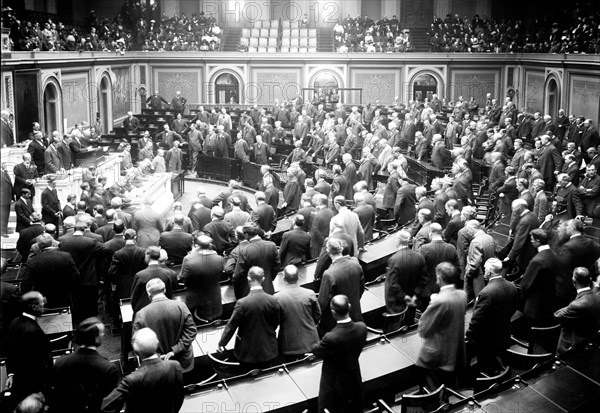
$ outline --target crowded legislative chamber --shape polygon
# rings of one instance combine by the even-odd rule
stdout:
[[[0,218],[1,222],[0,409],[8,413],[342,412],[597,412],[600,393],[600,9],[598,1],[506,0],[7,0],[2,2]]]

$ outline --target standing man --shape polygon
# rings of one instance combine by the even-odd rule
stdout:
[[[402,325],[413,325],[417,298],[416,293],[416,289],[419,284],[424,284],[427,279],[427,269],[425,260],[422,255],[410,249],[409,245],[412,237],[408,231],[403,230],[398,232],[397,236],[398,246],[398,251],[388,259],[385,284],[385,290],[386,310],[391,314],[404,312],[407,306],[410,307],[406,311]],[[391,327],[392,331],[400,327],[400,325]]]
[[[163,103],[168,105],[168,103],[164,98],[160,96],[158,91],[156,90],[155,90],[153,95],[147,98],[146,103],[149,108],[153,110],[162,110],[163,108]]]
[[[43,135],[41,131],[35,131],[33,134],[33,139],[30,143],[27,148],[27,152],[31,155],[32,160],[36,166],[39,176],[43,176],[45,173],[45,154],[46,146],[43,140]]]
[[[218,351],[222,353],[237,329],[234,353],[237,360],[251,369],[269,367],[274,362],[278,355],[276,330],[280,323],[281,313],[280,307],[276,299],[264,291],[262,287],[265,278],[265,274],[262,268],[254,266],[249,269],[247,279],[250,289],[249,294],[236,302],[232,315],[224,330],[218,345]]]
[[[11,114],[8,109],[5,109],[0,112],[1,124],[0,134],[1,138],[1,146],[4,148],[11,146],[15,143],[14,135],[13,132],[10,118]]]
[[[531,243],[529,235],[530,231],[539,227],[540,224],[536,216],[533,212],[529,211],[527,201],[523,199],[517,199],[512,202],[512,213],[515,218],[515,229],[513,232],[513,243],[510,251],[504,261],[511,261],[516,262],[522,272],[526,268],[530,260],[536,254],[536,250]]]
[[[323,364],[320,383],[318,401],[318,409],[320,413],[326,409],[332,412],[359,413],[363,411],[362,385],[362,379],[359,361],[359,357],[366,341],[367,333],[366,325],[362,322],[356,322],[351,319],[350,314],[352,307],[349,299],[344,295],[335,295],[330,301],[327,306],[330,310],[335,321],[335,325],[331,331],[325,335],[319,343],[312,348],[312,353],[319,357],[323,358]]]
[[[171,103],[171,110],[179,114],[183,114],[185,110],[185,106],[187,102],[187,99],[182,96],[180,91],[176,91],[176,95],[172,98]]]
[[[41,195],[42,215],[42,219],[44,223],[51,223],[58,227],[59,225],[59,217],[61,214],[61,208],[56,189],[56,177],[53,175],[48,175],[47,180],[48,186],[43,190]]]
[[[276,293],[275,297],[281,309],[281,323],[278,338],[279,354],[285,357],[285,361],[294,360],[309,352],[314,345],[318,343],[319,339],[316,327],[321,317],[321,310],[315,293],[311,290],[298,285],[298,268],[294,265],[289,265],[284,268],[283,275],[285,284],[282,290]]]
[[[499,366],[497,358],[510,344],[511,330],[510,321],[517,308],[518,298],[518,291],[514,284],[505,280],[502,274],[502,262],[496,258],[491,258],[485,261],[483,278],[487,281],[487,285],[483,288],[477,297],[470,323],[466,333],[467,344],[476,356],[480,371],[486,374],[495,375]]]
[[[332,227],[333,223],[338,223],[342,230],[352,238],[354,255],[358,256],[359,251],[364,247],[364,231],[357,214],[346,207],[346,198],[340,194],[334,198],[333,202],[334,208],[338,211],[337,215],[333,216],[330,222],[330,232]]]
[[[145,253],[146,257],[147,268],[138,272],[134,277],[131,288],[131,305],[135,314],[151,302],[146,292],[146,286],[149,281],[155,278],[161,279],[165,285],[165,294],[168,298],[172,298],[172,291],[177,287],[177,276],[175,272],[167,268],[160,265],[160,250],[157,246],[152,246],[147,248]]]
[[[310,242],[311,236],[303,229],[304,227],[305,221],[303,216],[298,214],[294,218],[294,227],[289,231],[283,234],[280,247],[280,257],[281,265],[285,267],[289,265],[295,265],[302,264],[308,260],[310,256]]]
[[[131,413],[154,412],[174,413],[179,411],[183,403],[184,395],[184,384],[182,368],[176,361],[161,359],[157,353],[159,342],[156,334],[150,328],[142,328],[133,335],[132,342],[133,349],[140,362],[140,366],[137,370],[125,377],[113,391],[102,402],[102,413],[119,413],[126,402],[127,404],[127,412]]]
[[[269,234],[276,229],[277,223],[277,216],[276,212],[271,205],[267,204],[265,199],[266,197],[265,193],[260,191],[255,193],[255,197],[257,206],[253,211],[251,215],[251,221],[258,225],[265,233]]]
[[[117,385],[120,379],[120,372],[116,366],[98,353],[98,347],[103,343],[104,325],[98,318],[88,318],[80,323],[74,335],[73,341],[78,347],[73,353],[63,356],[56,360],[54,367],[54,404],[53,409],[64,413],[99,412],[103,398],[107,396]]]
[[[14,195],[20,195],[23,188],[29,189],[33,198],[35,195],[35,183],[39,175],[38,174],[36,166],[31,163],[31,155],[25,152],[22,156],[23,162],[14,166],[13,171],[15,177],[14,188]]]
[[[174,360],[179,362],[184,373],[192,370],[194,366],[194,357],[192,347],[192,343],[196,336],[196,327],[188,307],[182,302],[168,299],[165,295],[166,287],[164,282],[158,278],[149,280],[146,286],[146,291],[151,302],[136,314],[132,329],[133,333],[143,328],[149,328],[156,333],[159,340],[158,353],[163,360]]]
[[[465,352],[464,329],[467,300],[465,292],[454,287],[457,271],[451,263],[443,262],[436,267],[436,274],[437,282],[440,287],[440,292],[433,297],[429,305],[421,317],[419,324],[419,335],[422,340],[421,348],[415,365],[424,369],[424,381],[429,389],[435,389],[444,384],[456,388],[458,374],[465,364]]]
[[[475,298],[479,295],[485,284],[484,280],[486,271],[484,266],[491,258],[495,257],[496,246],[494,238],[486,233],[479,222],[474,220],[470,225],[474,232],[468,251],[465,270],[465,283],[464,287],[469,299]]]
[[[108,273],[113,293],[117,299],[129,298],[131,294],[131,288],[135,274],[147,267],[145,260],[145,249],[136,245],[136,231],[132,229],[127,229],[124,233],[125,246],[113,253]]]
[[[14,198],[14,191],[12,182],[8,173],[6,170],[6,165],[3,163],[0,169],[0,235],[5,238],[8,237],[8,224],[10,213],[10,206]]]
[[[324,272],[319,293],[319,303],[323,312],[319,327],[320,332],[325,333],[331,330],[335,325],[335,320],[333,315],[329,306],[332,298],[339,294],[344,294],[349,299],[352,306],[350,310],[350,314],[355,321],[363,321],[360,299],[364,291],[364,276],[362,268],[356,258],[342,255],[344,247],[343,241],[331,237],[327,242],[326,247],[326,251],[332,261],[331,266]]]
[[[123,126],[127,131],[128,132],[133,134],[137,134],[138,131],[140,126],[139,124],[139,120],[135,117],[133,116],[133,112],[129,111],[127,113],[127,117],[123,122]]]

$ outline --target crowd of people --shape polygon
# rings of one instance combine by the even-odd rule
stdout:
[[[250,370],[300,358],[311,352],[324,358],[319,406],[349,412],[362,405],[358,358],[366,337],[360,302],[366,278],[357,256],[374,237],[377,216],[392,220],[399,248],[389,259],[385,275],[387,312],[406,312],[402,324],[412,325],[419,310],[422,345],[417,362],[427,383],[454,385],[468,355],[477,357],[480,370],[491,375],[501,368],[496,359],[509,344],[511,317],[519,306],[529,328],[563,324],[558,353],[590,340],[600,327],[600,299],[594,281],[599,270],[600,247],[584,234],[584,220],[600,217],[599,135],[593,121],[561,112],[556,116],[519,113],[509,97],[502,103],[488,94],[484,112],[462,98],[446,104],[436,96],[424,101],[346,108],[340,104],[327,111],[322,102],[304,103],[301,97],[241,112],[236,124],[226,108],[197,111],[191,121],[181,117],[186,100],[177,92],[169,105],[180,113],[153,138],[131,112],[122,126],[138,136],[139,159],[132,159],[127,138],[120,147],[124,179],[109,186],[92,168],[84,176],[81,193],[70,195],[66,206],[57,197],[52,154],[61,147],[60,136],[43,164],[26,154],[14,170],[15,182],[2,170],[2,199],[16,195],[18,250],[22,260],[21,292],[20,307],[3,309],[4,316],[10,384],[16,402],[60,403],[61,395],[85,387],[81,401],[107,412],[119,411],[125,402],[152,410],[133,388],[164,395],[160,402],[180,408],[185,374],[193,368],[192,340],[197,326],[217,320],[223,315],[220,281],[231,277],[237,303],[215,351],[223,351],[237,330],[233,356]],[[201,187],[188,211],[178,202],[164,219],[148,204],[137,210],[130,205],[132,183],[138,175],[166,170],[164,156],[186,142],[193,170],[200,155],[248,160],[262,165],[254,206],[239,182],[233,180],[212,200]],[[116,301],[131,297],[135,350],[142,367],[119,382],[106,360],[95,362],[104,386],[91,385],[71,364],[101,344],[98,303],[101,290],[113,323],[119,324]],[[31,322],[45,308],[71,306],[79,350],[53,364],[48,362],[48,343]],[[509,244],[502,250],[478,217],[471,166],[476,159],[489,166],[488,184],[482,187],[490,196],[490,208],[511,227]],[[434,179],[430,188],[415,185],[407,178],[409,156],[448,172],[444,178]],[[315,258],[319,294],[298,286],[298,266]],[[271,147],[287,144],[295,147],[285,158],[284,178],[270,169]],[[293,215],[293,225],[276,244],[271,238],[281,213]],[[41,211],[34,210],[31,200],[35,179],[45,173],[48,183],[41,196]],[[468,329],[464,330],[466,302],[478,298]],[[507,267],[522,275],[518,288],[502,276]],[[186,286],[184,304],[171,299],[179,282]],[[151,108],[165,108],[166,100],[156,93],[147,102]],[[44,134],[35,130],[28,151],[34,153]],[[3,144],[10,144],[4,124],[10,121],[10,112],[2,111]],[[313,175],[305,171],[315,157],[324,159]],[[76,129],[66,138],[81,145],[84,133]],[[346,378],[339,386],[330,386],[331,376]],[[273,280],[282,276],[283,286],[277,293]],[[159,375],[165,380],[144,380]],[[74,401],[71,408],[83,411]]]
[[[466,16],[462,18],[458,15],[447,15],[445,19],[435,17],[428,34],[430,51],[435,52],[502,53],[575,53],[600,54],[600,12],[592,10],[587,15],[576,7],[569,17],[562,16],[559,23],[537,18],[530,24],[520,20],[501,20],[482,18],[476,14],[470,21]]]
[[[125,5],[120,13],[112,19],[97,17],[94,10],[90,11],[82,27],[68,26],[52,18],[41,20],[32,19],[20,20],[14,10],[8,7],[2,10],[2,27],[10,29],[9,44],[4,45],[5,50],[26,51],[107,51],[124,52],[130,50],[155,51],[214,51],[219,49],[223,32],[212,13],[207,16],[202,12],[189,18],[183,13],[179,16],[172,17],[156,15],[154,11],[147,12],[136,3],[130,7]]]
[[[409,29],[401,29],[398,19],[395,15],[390,19],[384,17],[376,22],[367,16],[358,16],[354,19],[349,14],[342,21],[338,21],[333,28],[334,36],[334,43],[335,51],[340,53],[357,52],[367,52],[371,53],[380,52],[408,52],[413,51],[413,47]]]

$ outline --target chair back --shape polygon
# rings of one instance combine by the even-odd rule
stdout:
[[[401,401],[401,413],[427,413],[434,412],[442,406],[445,393],[445,386],[441,385],[439,388],[432,392],[427,394],[421,394],[417,395],[411,394],[403,395]]]
[[[507,366],[503,371],[496,375],[491,377],[477,377],[474,388],[474,393],[478,393],[482,391],[486,390],[495,385],[504,382],[510,378],[510,366]]]
[[[504,361],[512,368],[523,372],[531,369],[537,365],[544,362],[548,361],[554,357],[554,353],[534,354],[529,354],[523,353],[509,349],[507,349],[505,354]]]
[[[561,329],[561,324],[548,327],[532,327],[531,332],[528,353],[531,354],[555,353],[557,347]]]

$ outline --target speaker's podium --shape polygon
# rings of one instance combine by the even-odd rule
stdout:
[[[90,165],[95,165],[99,162],[99,158],[103,156],[103,148],[99,147],[94,148],[92,147],[88,147],[75,154],[73,161],[75,167],[86,167]]]

